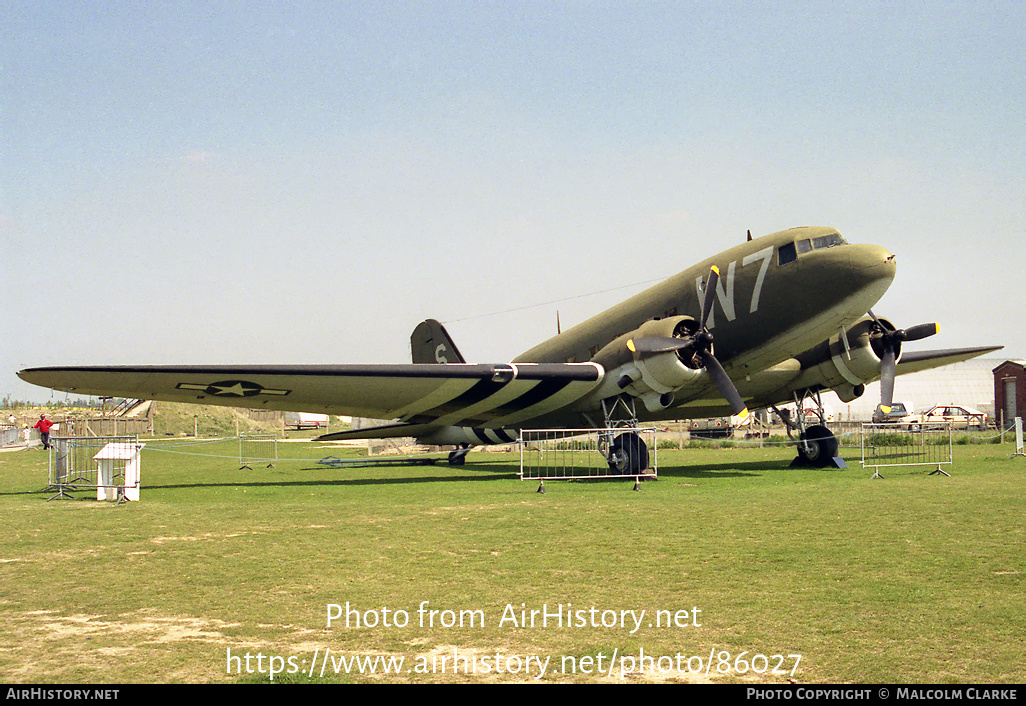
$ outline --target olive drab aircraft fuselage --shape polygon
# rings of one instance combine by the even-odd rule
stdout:
[[[418,325],[411,338],[412,364],[44,367],[22,370],[17,374],[28,382],[71,393],[358,416],[393,422],[326,435],[320,439],[414,437],[423,443],[463,446],[513,442],[522,428],[580,428],[609,426],[614,403],[624,402],[634,421],[648,422],[736,414],[797,400],[801,395],[834,389],[845,402],[860,396],[868,383],[882,378],[881,408],[888,408],[895,375],[967,359],[997,349],[993,346],[902,354],[900,344],[937,333],[935,323],[899,329],[871,312],[896,275],[895,256],[880,246],[847,243],[833,227],[802,227],[748,240],[693,266],[526,351],[507,364],[467,364],[442,325],[431,319]]]

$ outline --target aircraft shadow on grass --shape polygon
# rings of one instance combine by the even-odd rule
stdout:
[[[476,474],[451,475],[447,470],[435,476],[427,475],[402,477],[358,478],[331,478],[296,480],[292,479],[179,483],[164,483],[144,486],[148,491],[214,488],[292,488],[364,486],[387,486],[409,484],[465,482],[486,482],[508,480],[520,480],[518,467],[514,465],[494,465],[487,468],[475,467]],[[659,469],[659,479],[708,479],[761,476],[767,473],[786,472],[790,470],[778,460],[737,462],[666,467]],[[552,482],[595,483],[622,483],[633,482],[633,477],[552,479]],[[50,493],[52,488],[39,490],[0,492],[0,496],[31,495]],[[71,492],[90,492],[90,488],[82,488]],[[310,468],[303,471],[324,470],[319,468]],[[527,478],[527,483],[537,479]]]

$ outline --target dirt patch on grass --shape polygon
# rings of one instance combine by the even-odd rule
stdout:
[[[212,659],[200,673],[195,667],[207,660],[180,660],[180,650],[185,645],[199,646],[201,651],[208,650],[207,645],[239,644],[238,640],[229,637],[224,632],[239,625],[218,620],[186,616],[161,616],[154,610],[148,609],[114,617],[77,614],[67,615],[51,610],[10,613],[2,620],[2,632],[8,657],[3,671],[10,682],[47,680],[52,682],[113,681],[209,681],[217,669]],[[253,648],[267,647],[254,642]]]

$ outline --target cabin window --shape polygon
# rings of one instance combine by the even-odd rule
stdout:
[[[813,247],[812,243],[808,239],[804,239],[796,242],[797,249],[797,253],[800,254],[811,251]]]
[[[783,265],[795,261],[797,257],[796,247],[794,241],[781,246],[778,250],[778,265]]]

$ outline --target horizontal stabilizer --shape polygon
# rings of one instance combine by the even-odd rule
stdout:
[[[434,427],[426,424],[414,424],[398,422],[381,425],[339,431],[315,437],[314,441],[335,441],[359,439],[378,439],[412,437],[418,437]]]

